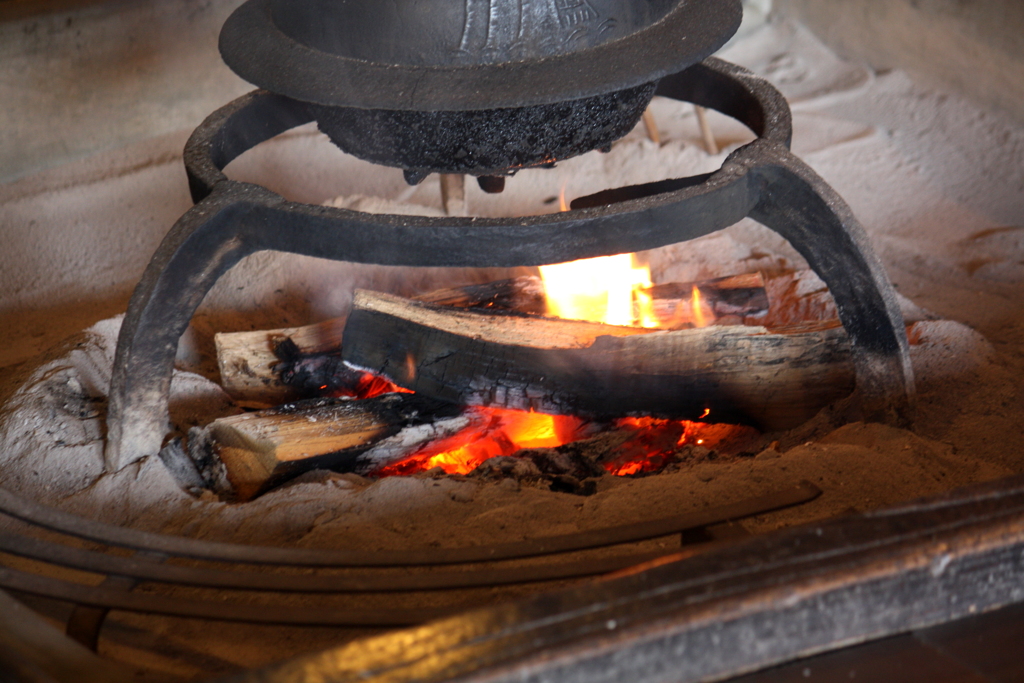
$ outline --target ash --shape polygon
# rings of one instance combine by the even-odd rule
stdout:
[[[1024,376],[1024,129],[1008,117],[922,86],[900,71],[877,75],[861,65],[842,61],[798,27],[780,22],[756,28],[722,55],[770,78],[792,102],[795,122],[794,150],[843,195],[865,227],[902,296],[919,390],[919,414],[915,432],[860,422],[845,402],[829,408],[801,428],[770,436],[770,445],[744,458],[692,458],[672,471],[644,478],[598,477],[584,497],[529,484],[532,470],[518,477],[497,476],[515,463],[493,463],[494,477],[439,477],[434,473],[373,481],[353,475],[313,471],[249,503],[233,504],[184,492],[155,455],[116,472],[104,472],[102,455],[107,388],[121,309],[143,263],[188,203],[179,152],[185,133],[136,144],[4,187],[0,219],[8,235],[51,234],[53,242],[14,239],[3,266],[14,279],[1,301],[11,339],[0,355],[0,485],[67,510],[116,524],[204,539],[300,547],[382,549],[504,542],[619,524],[690,511],[810,480],[825,492],[813,503],[742,522],[753,533],[857,510],[865,510],[1024,470],[1021,442],[1024,416],[1019,390]],[[171,394],[172,418],[177,433],[238,410],[216,383],[212,333],[292,326],[346,314],[355,286],[402,294],[508,277],[509,271],[416,270],[335,264],[291,255],[262,252],[241,263],[212,291],[182,341]],[[714,170],[731,150],[752,138],[742,126],[713,114],[710,121],[723,152],[706,155],[691,107],[657,99],[652,106],[664,143],[659,147],[636,129],[605,155],[594,153],[542,170],[520,172],[502,195],[485,195],[467,183],[466,200],[471,215],[496,216],[547,212],[563,184],[570,198],[612,187]],[[329,645],[356,634],[327,629],[261,629],[121,614],[105,626],[102,654],[148,669],[153,677],[179,678],[256,666]],[[346,158],[310,127],[277,138],[231,165],[229,174],[261,183],[292,198],[382,211],[438,213],[441,205],[437,177],[406,190],[400,172]],[[775,234],[747,221],[706,238],[646,253],[656,282],[692,281],[757,270],[770,274],[794,307],[828,307],[829,298],[799,256]],[[537,586],[471,592],[481,603],[523,595]],[[669,547],[679,539],[658,539],[648,547]],[[806,315],[784,307],[772,315]]]

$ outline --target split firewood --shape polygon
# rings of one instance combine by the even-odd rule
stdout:
[[[303,393],[300,388],[289,386],[276,368],[287,358],[280,357],[294,347],[295,353],[311,357],[336,355],[341,345],[341,333],[344,321],[340,319],[332,319],[313,325],[275,330],[216,334],[215,341],[222,388],[242,407],[267,408],[302,397]],[[284,341],[291,340],[291,347]]]
[[[204,428],[192,429],[189,436],[189,454],[209,486],[238,500],[246,500],[301,473],[315,469],[325,469],[363,474],[402,459],[427,442],[454,434],[469,424],[457,406],[418,395],[393,393],[366,400],[336,399],[314,399],[283,405],[274,409],[220,418]]]
[[[694,109],[705,147],[708,154],[713,155],[717,155],[720,150],[716,140],[708,122],[705,108],[694,104]]]
[[[658,129],[657,122],[649,107],[644,112],[642,118],[646,133],[651,141],[660,146],[661,142],[660,134]]]
[[[643,415],[694,420],[709,410],[711,421],[747,423],[771,430],[792,428],[810,418],[826,405],[852,392],[855,383],[849,341],[841,326],[791,334],[772,333],[760,326],[721,326],[665,331],[525,316],[497,315],[485,311],[448,308],[358,289],[344,333],[343,359],[352,365],[384,375],[397,384],[428,396],[465,405],[493,406],[594,418],[628,415]]]
[[[462,174],[439,174],[441,193],[442,205],[447,216],[463,216],[467,215],[467,210],[465,194],[465,176]]]
[[[360,378],[341,362],[341,332],[345,320],[333,319],[309,326],[263,331],[216,334],[215,340],[223,389],[241,406],[256,408],[265,408],[321,393],[331,393]],[[710,322],[762,315],[769,308],[764,281],[759,272],[698,282],[657,285],[644,292],[652,298],[655,315],[662,326],[672,327],[689,324],[693,319],[693,289],[697,289],[705,317]],[[482,284],[437,290],[414,297],[420,301],[459,308],[517,312],[543,315],[546,309],[543,283],[533,275]]]

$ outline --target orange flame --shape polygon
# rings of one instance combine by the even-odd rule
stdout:
[[[467,474],[489,458],[510,455],[524,448],[552,448],[572,442],[584,421],[578,418],[506,409],[476,407],[466,410],[472,424],[455,435],[432,442],[422,449],[399,462],[387,466],[376,472],[375,476],[405,475],[440,467],[448,474]]]
[[[388,393],[415,393],[410,390],[397,385],[382,377],[369,372],[362,372],[354,387],[346,388],[323,394],[338,397],[352,397],[358,399],[370,399]],[[327,385],[323,385],[320,390],[327,389]]]

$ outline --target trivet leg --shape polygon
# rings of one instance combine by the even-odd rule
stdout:
[[[911,423],[915,396],[913,373],[904,323],[894,290],[862,227],[842,198],[805,164],[780,146],[774,160],[756,168],[755,172],[765,181],[760,202],[751,213],[751,217],[782,235],[802,254],[828,287],[835,301],[840,318],[851,339],[859,392],[867,419],[907,426]]]
[[[161,243],[134,292],[120,331],[114,363],[109,400],[105,462],[108,471],[115,471],[145,456],[157,454],[168,431],[168,396],[177,345],[196,309],[217,280],[229,269],[252,251],[243,236],[243,225],[253,205],[247,198],[250,188],[240,185],[225,191],[216,191],[191,209],[180,219]]]

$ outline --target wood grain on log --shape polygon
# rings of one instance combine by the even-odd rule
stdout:
[[[770,307],[763,277],[759,272],[696,282],[659,284],[640,291],[651,297],[655,316],[662,328],[677,328],[687,326],[694,322],[693,301],[694,288],[699,291],[702,313],[710,325],[727,318],[739,321],[749,316],[755,317],[765,314]]]
[[[708,408],[714,421],[750,423],[769,430],[792,428],[813,416],[819,409],[853,391],[854,377],[848,340],[842,327],[791,334],[774,334],[761,327],[732,326],[666,331],[524,316],[496,315],[478,311],[447,308],[358,289],[344,333],[343,359],[349,363],[386,376],[397,384],[424,395],[461,404],[495,406],[598,418],[631,414],[695,420]]]
[[[469,424],[457,406],[411,394],[387,394],[371,399],[315,399],[282,405],[276,409],[220,418],[189,438],[203,444],[223,465],[235,498],[247,501],[270,487],[303,472],[315,469],[328,469],[345,472],[365,473],[400,459],[428,441],[453,434]]]
[[[341,344],[341,333],[344,321],[340,319],[332,319],[308,326],[259,331],[215,334],[215,342],[222,387],[240,406],[258,408],[268,408],[298,398],[298,392],[284,383],[275,368],[281,360],[275,352],[276,345],[285,339],[291,339],[302,353],[308,354],[337,352]]]

